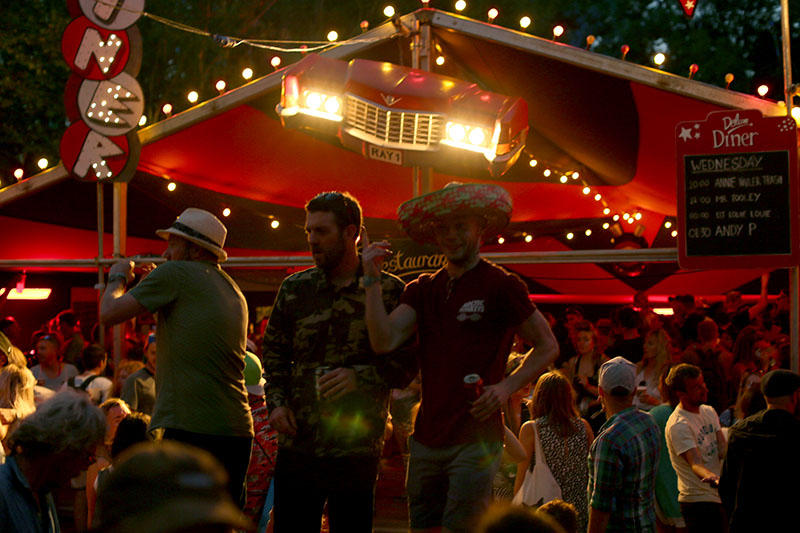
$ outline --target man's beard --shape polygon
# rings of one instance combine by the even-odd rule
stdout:
[[[312,249],[313,259],[317,267],[326,272],[329,272],[335,269],[341,262],[345,254],[345,249],[344,242],[340,241],[337,246],[325,250],[317,248],[318,249]]]

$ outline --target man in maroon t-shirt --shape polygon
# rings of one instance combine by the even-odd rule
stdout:
[[[367,234],[362,231],[366,297],[366,320],[372,349],[378,353],[390,352],[418,331],[423,396],[413,435],[409,440],[410,460],[407,481],[411,529],[416,531],[442,527],[444,531],[467,531],[488,505],[493,479],[499,464],[503,439],[501,408],[512,393],[529,383],[554,360],[558,352],[557,344],[546,320],[530,301],[526,287],[518,277],[479,256],[481,241],[494,236],[508,224],[512,207],[509,193],[499,186],[450,184],[443,189],[416,198],[399,206],[398,218],[405,231],[417,242],[437,244],[447,259],[445,267],[432,274],[425,274],[408,284],[398,306],[388,316],[382,303],[380,284],[376,283],[381,263],[388,251],[388,242],[370,243]],[[528,355],[517,370],[504,379],[505,365],[515,333],[535,348],[535,356]],[[465,386],[464,378],[472,373],[481,376],[483,386],[476,389]]]

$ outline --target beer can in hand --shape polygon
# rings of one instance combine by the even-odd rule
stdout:
[[[468,401],[473,402],[477,400],[482,395],[484,391],[482,377],[478,374],[469,374],[463,377],[464,388]]]
[[[324,365],[323,366],[319,366],[315,368],[314,372],[315,376],[315,381],[317,397],[318,401],[325,400],[321,395],[320,386],[319,382],[320,378],[331,370],[330,366]]]

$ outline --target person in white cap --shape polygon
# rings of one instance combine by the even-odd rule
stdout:
[[[501,409],[511,395],[537,377],[556,358],[559,348],[546,320],[529,299],[527,287],[518,277],[479,256],[481,243],[497,234],[510,222],[511,200],[509,193],[499,185],[451,184],[440,190],[410,200],[398,207],[398,221],[411,238],[422,244],[437,244],[447,261],[444,267],[433,274],[424,274],[407,285],[396,308],[388,315],[383,302],[379,274],[380,264],[387,253],[388,242],[371,243],[362,231],[364,275],[362,285],[366,287],[367,321],[370,344],[377,354],[394,350],[418,331],[422,390],[420,410],[409,442],[410,458],[407,480],[411,529],[420,530],[443,527],[445,532],[473,530],[476,520],[488,506],[494,478],[500,463],[504,434]],[[536,349],[506,378],[505,366],[515,333]]]
[[[634,364],[622,357],[615,357],[602,365],[599,374],[599,393],[602,405],[607,417],[590,449],[588,494],[590,507],[588,532],[621,531],[654,532],[656,526],[655,503],[655,479],[660,451],[660,431],[651,416],[633,406],[633,400],[636,389],[636,368]]]
[[[244,381],[246,334],[248,319],[247,304],[238,286],[218,265],[228,258],[223,248],[227,232],[225,226],[212,214],[201,209],[187,208],[169,228],[157,231],[157,235],[168,242],[163,256],[168,260],[148,274],[139,284],[126,293],[126,286],[132,281],[134,263],[128,259],[117,262],[110,268],[106,289],[101,301],[100,320],[107,325],[117,324],[146,312],[158,313],[156,397],[150,429],[164,428],[163,438],[185,442],[209,451],[225,466],[230,478],[230,489],[234,500],[244,504],[244,485],[254,432]]]

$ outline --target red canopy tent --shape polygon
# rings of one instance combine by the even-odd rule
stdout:
[[[490,91],[523,97],[528,104],[530,133],[524,155],[506,174],[494,181],[511,191],[515,211],[503,245],[488,242],[484,252],[528,278],[533,293],[552,294],[551,299],[621,302],[643,289],[660,296],[679,293],[719,296],[760,276],[760,270],[686,273],[677,268],[674,236],[676,207],[675,125],[682,121],[704,118],[709,112],[724,109],[757,109],[770,117],[786,111],[774,103],[497,26],[425,8],[400,18],[405,27],[429,23],[433,44],[447,59],[435,72],[471,81]],[[371,235],[397,240],[404,238],[394,222],[396,207],[412,196],[412,169],[367,159],[321,138],[283,128],[274,110],[280,94],[280,70],[138,131],[142,149],[137,171],[124,197],[128,221],[119,232],[128,235],[126,255],[160,253],[164,246],[153,235],[188,206],[202,207],[216,213],[230,207],[228,245],[232,266],[266,266],[283,269],[311,262],[305,253],[303,204],[313,195],[324,190],[348,190],[361,200]],[[59,166],[0,191],[0,222],[3,226],[0,269],[88,267],[98,254],[96,184],[76,182]],[[337,59],[361,58],[411,65],[409,38],[398,35],[394,25],[387,23],[322,53]],[[640,212],[643,218],[625,229],[631,231],[637,226],[647,249],[629,252],[624,258],[612,254],[611,234],[601,226],[611,218],[603,213],[604,203],[593,199],[598,192],[613,213]],[[106,194],[104,258],[114,251],[110,231],[114,224],[111,194]],[[452,181],[490,181],[477,171],[475,176],[433,173],[434,189]],[[558,181],[559,175],[579,171],[581,180]],[[621,261],[643,263],[636,269],[618,268]],[[174,194],[166,190],[168,180],[178,184]],[[274,231],[268,224],[276,218],[282,224]],[[521,239],[526,233],[535,237],[530,244]],[[556,172],[545,177],[546,167]]]

